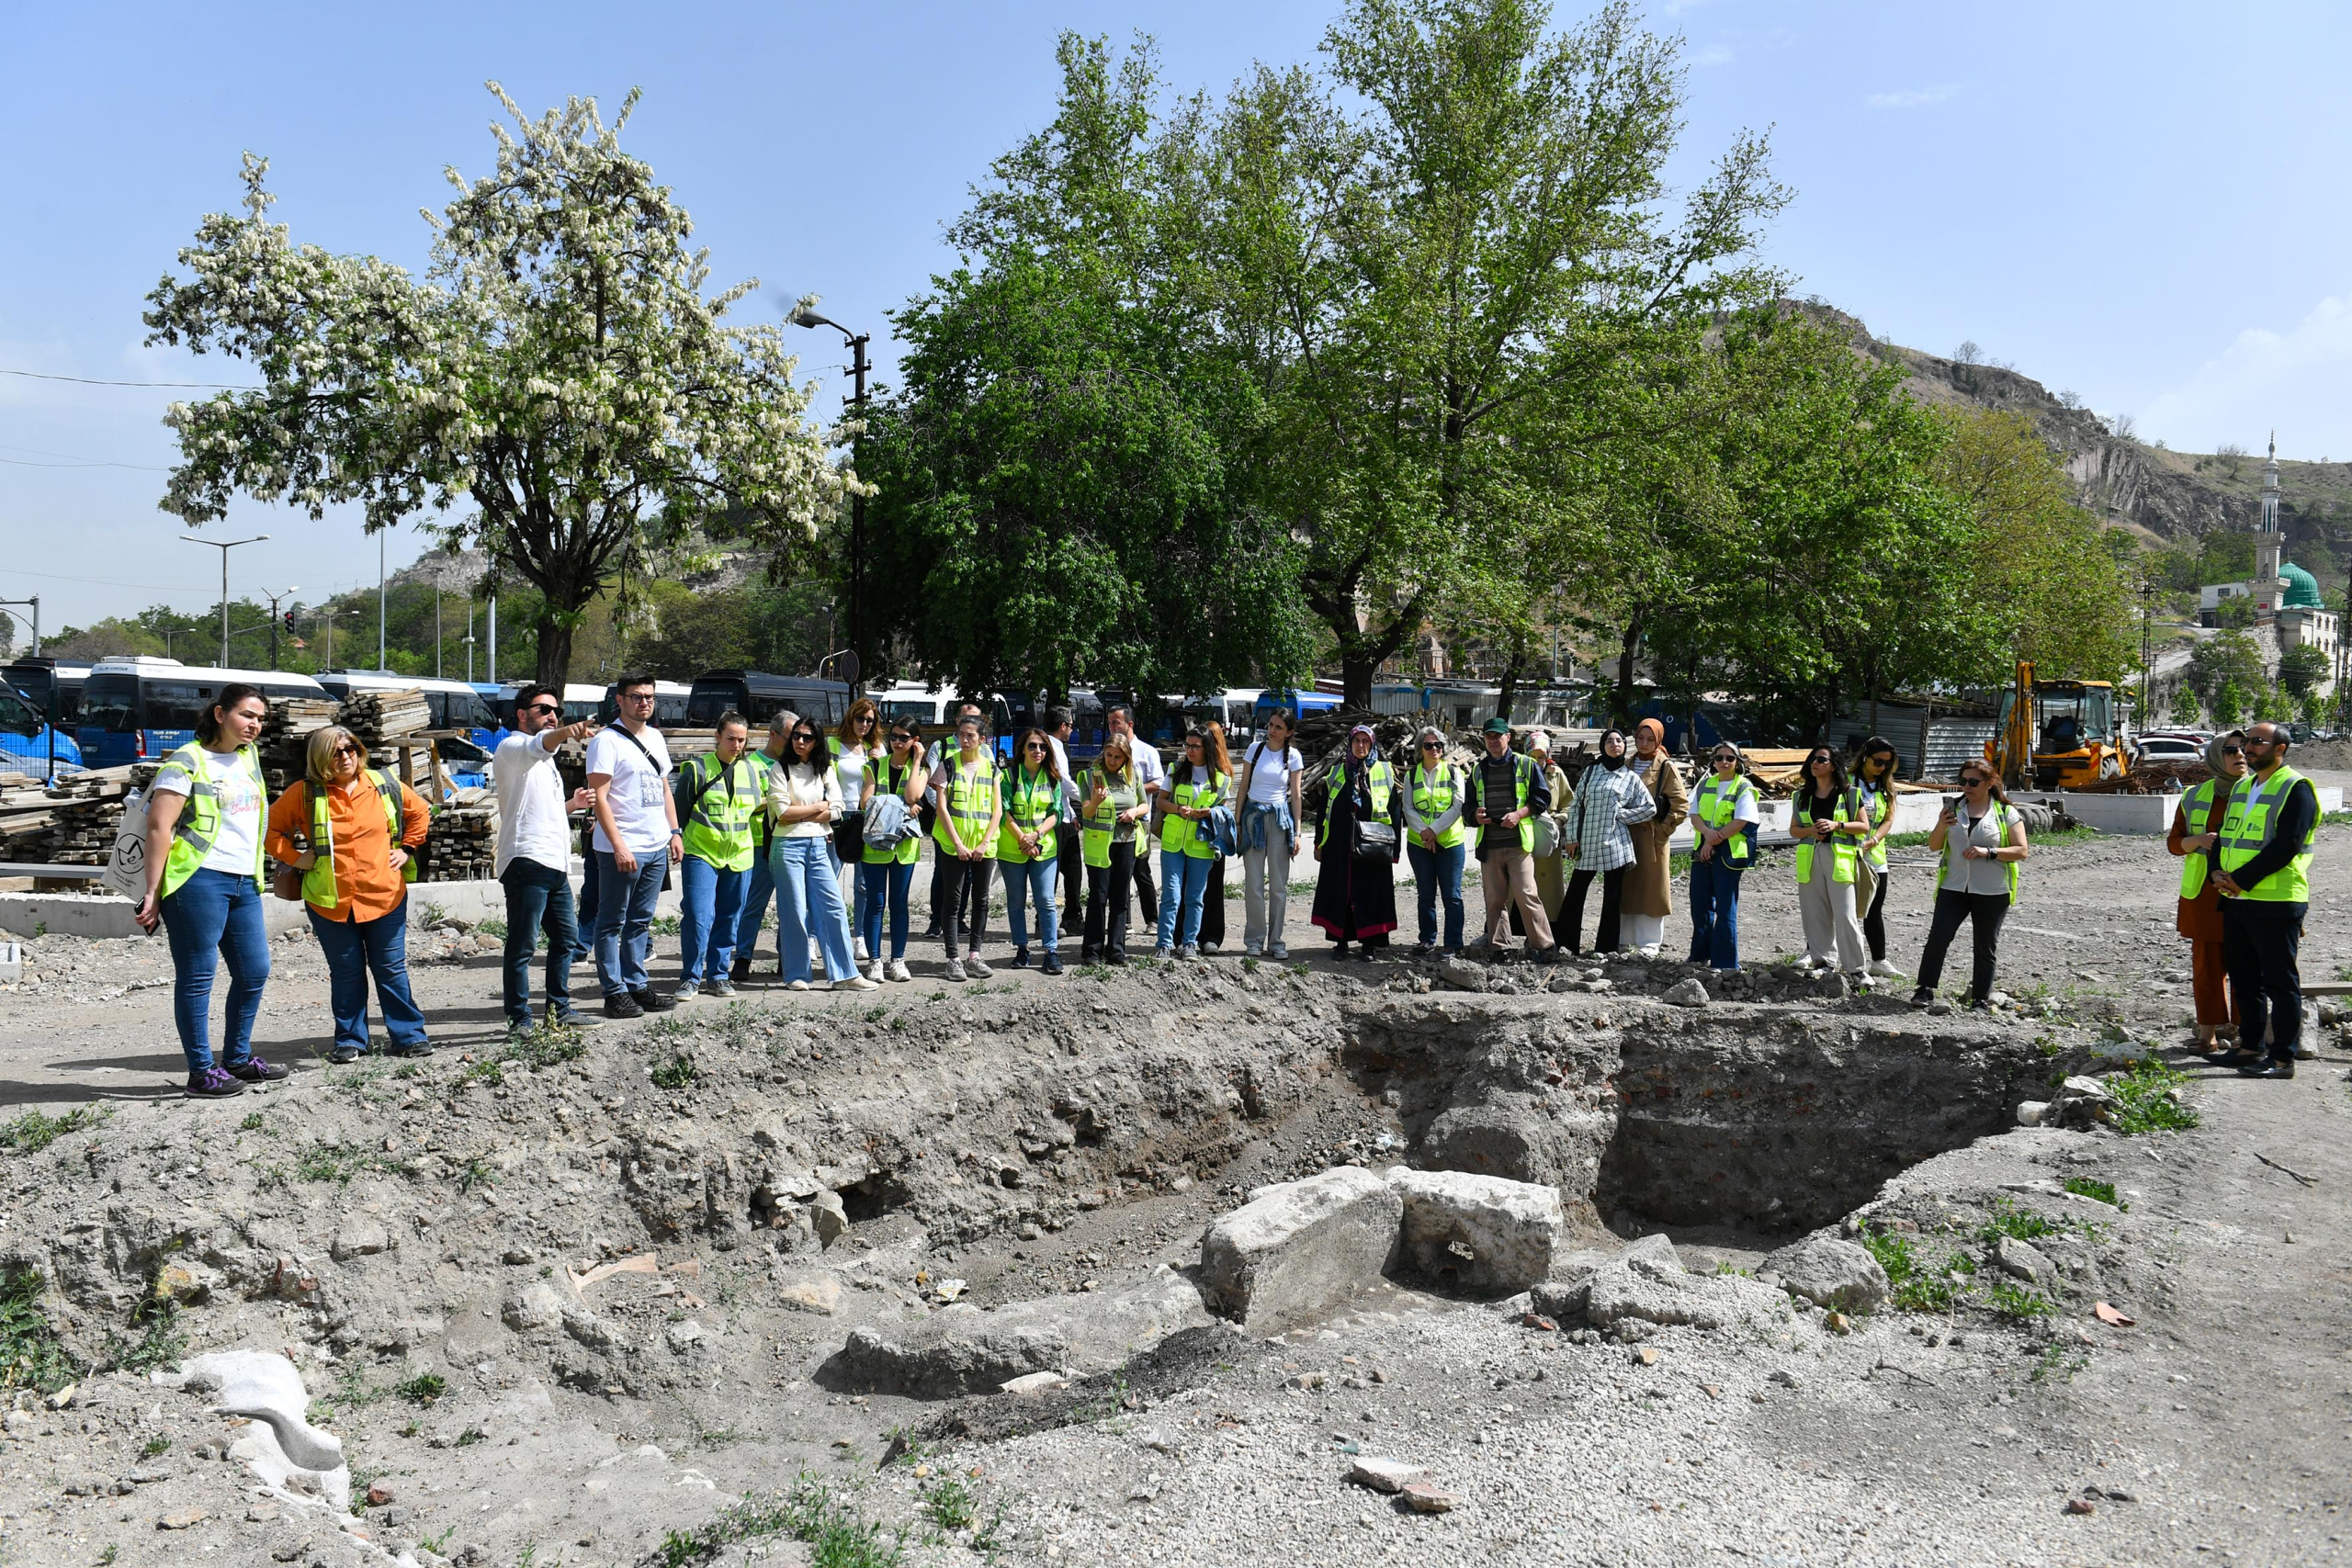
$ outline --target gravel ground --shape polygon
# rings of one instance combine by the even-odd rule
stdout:
[[[579,1348],[507,1332],[496,1302],[555,1266],[656,1248],[621,1152],[641,1111],[719,1142],[785,1105],[863,1107],[893,1098],[918,1125],[991,1070],[1129,1072],[1140,1094],[1186,1099],[1182,1055],[1275,1032],[1313,1057],[1408,965],[1329,965],[1296,897],[1289,936],[1303,978],[1216,960],[1183,974],[1056,980],[1004,968],[986,986],[893,986],[876,997],[751,993],[729,1042],[763,1041],[735,1098],[662,1104],[642,1075],[683,1036],[654,1022],[596,1031],[591,1055],[567,1068],[468,1088],[458,1057],[497,1040],[496,960],[452,936],[415,943],[419,991],[446,1052],[409,1084],[322,1070],[324,970],[307,937],[277,944],[261,1048],[300,1067],[291,1083],[224,1107],[143,1104],[176,1069],[161,943],[33,942],[24,985],[0,988],[0,1104],[58,1111],[105,1095],[119,1114],[40,1154],[1,1153],[0,1250],[21,1258],[118,1210],[212,1215],[315,1263],[365,1333],[335,1330],[293,1302],[222,1289],[183,1316],[200,1346],[293,1347],[316,1398],[435,1370],[450,1386],[429,1405],[382,1393],[335,1420],[360,1467],[397,1494],[360,1526],[380,1544],[478,1562],[625,1563],[809,1470],[881,1527],[910,1526],[910,1561],[980,1562],[974,1531],[938,1529],[944,1482],[969,1489],[986,1545],[1014,1561],[1226,1562],[1272,1546],[1306,1563],[2332,1562],[2341,1555],[2352,1447],[2352,1232],[2346,1055],[2334,1032],[2291,1085],[2215,1077],[2180,1055],[2187,957],[2171,930],[2174,864],[2154,840],[2052,845],[2033,860],[2004,946],[2003,985],[2041,1016],[2004,1015],[1997,1026],[2066,1052],[2137,1041],[2189,1063],[2199,1128],[2141,1137],[2020,1129],[1946,1153],[1891,1180],[1870,1211],[1976,1224],[2006,1201],[2044,1208],[2080,1238],[2088,1267],[2049,1325],[1884,1311],[1833,1333],[1820,1313],[1784,1304],[1721,1332],[1666,1327],[1636,1345],[1524,1326],[1513,1303],[1460,1302],[1384,1282],[1342,1317],[1273,1343],[1241,1341],[1182,1378],[1114,1382],[1090,1418],[998,1440],[937,1437],[878,1471],[892,1437],[963,1407],[827,1389],[822,1369],[851,1325],[920,1314],[914,1280],[952,1270],[991,1303],[1052,1290],[1112,1292],[1191,1258],[1202,1224],[1251,1182],[1298,1170],[1382,1125],[1378,1104],[1308,1086],[1259,1143],[1204,1149],[1198,1174],[1145,1176],[1045,1235],[922,1227],[905,1212],[852,1215],[852,1235],[815,1261],[843,1290],[831,1316],[781,1306],[778,1267],[737,1247],[660,1240],[662,1266],[692,1257],[697,1274],[616,1277],[600,1311],[644,1342],[646,1372],[603,1393],[560,1373]],[[195,1451],[230,1430],[198,1401],[118,1372],[93,1377],[67,1411],[17,1411],[0,1452],[0,1546],[7,1562],[94,1562],[372,1560],[355,1537],[251,1494],[252,1477]],[[251,1168],[307,1141],[378,1137],[442,1150],[413,1174],[270,1187]],[[1347,1447],[1426,1467],[1460,1506],[1427,1517],[1346,1482]],[[1798,946],[1784,861],[1768,857],[1742,909],[1752,959]],[[1673,1237],[1693,1270],[1753,1269],[1784,1236],[1691,1227]],[[330,1259],[330,1241],[356,1213],[417,1217],[415,1238],[381,1256]],[[1909,969],[1924,931],[1929,873],[1899,865],[1890,904],[1895,961]],[[2303,972],[2329,976],[2352,955],[2344,894],[2314,901]],[[1056,1031],[1132,1038],[1134,1060],[1056,1046]],[[2068,1176],[2112,1183],[2127,1212],[2052,1192]],[[799,1544],[771,1536],[718,1560],[799,1561]],[[695,1292],[700,1345],[661,1344]],[[1530,998],[1583,1029],[1594,998]],[[2331,824],[2319,846],[2322,886],[2352,835]],[[84,1306],[80,1344],[128,1324]],[[2116,1327],[2092,1314],[2093,1294],[2137,1320]],[[988,1031],[997,1010],[1023,1019],[1019,1036]],[[946,1028],[890,1036],[899,1014]],[[258,1111],[286,1142],[238,1129]]]

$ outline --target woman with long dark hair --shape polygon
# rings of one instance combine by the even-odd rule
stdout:
[[[1115,732],[1108,737],[1094,765],[1089,770],[1079,816],[1088,888],[1081,952],[1081,961],[1125,964],[1129,894],[1135,879],[1137,826],[1149,814],[1149,802],[1133,762],[1130,739]]]
[[[1870,829],[1860,842],[1863,867],[1871,874],[1871,888],[1866,905],[1858,902],[1861,927],[1871,959],[1867,972],[1876,978],[1901,979],[1904,973],[1888,959],[1884,912],[1889,878],[1889,863],[1885,845],[1894,827],[1897,755],[1893,743],[1874,734],[1864,740],[1857,750],[1852,777]]]
[[[864,791],[867,766],[887,755],[877,704],[871,697],[860,696],[851,703],[827,745],[842,795],[842,812],[832,826],[835,868],[853,936],[855,958],[862,964],[879,955],[867,951],[857,903],[860,877],[857,869],[863,860]]]
[[[1919,983],[1912,1000],[1922,1008],[1933,1001],[1948,946],[1963,921],[1971,925],[1974,951],[1969,1005],[1982,1008],[1992,991],[2000,927],[2018,894],[2018,865],[2030,853],[2023,816],[2011,806],[1991,763],[1973,760],[1961,768],[1962,798],[1943,811],[1928,838],[1928,848],[1942,856],[1930,931],[1920,959]]]
[[[1375,752],[1376,735],[1368,725],[1358,724],[1350,732],[1347,752],[1329,776],[1328,797],[1316,842],[1318,874],[1310,919],[1337,946],[1335,956],[1345,961],[1351,941],[1357,943],[1360,955],[1368,962],[1375,949],[1385,949],[1397,923],[1393,869],[1401,843],[1391,816],[1395,790],[1391,769]]]
[[[1865,980],[1865,950],[1855,901],[1860,840],[1870,831],[1863,807],[1834,747],[1815,745],[1807,755],[1792,801],[1790,831],[1796,843],[1795,874],[1809,968],[1838,968],[1859,987]]]
[[[871,957],[865,976],[871,981],[908,982],[912,977],[904,962],[909,932],[910,888],[921,845],[920,836],[910,835],[889,850],[864,844],[858,867],[858,909],[863,940]],[[870,803],[888,794],[900,796],[910,815],[918,809],[929,780],[922,767],[922,747],[919,729],[911,719],[894,720],[886,755],[865,764],[861,798]],[[887,964],[883,957],[883,925],[886,909],[888,916],[890,952]]]
[[[835,865],[831,826],[842,809],[838,780],[824,739],[813,721],[801,717],[790,732],[785,761],[769,773],[765,810],[771,823],[771,873],[778,896],[780,971],[789,990],[808,990],[813,971],[809,944],[812,935],[822,955],[831,990],[867,990],[876,986],[856,967]]]
[[[2235,784],[2247,772],[2243,731],[2234,730],[2216,738],[2205,750],[2213,775],[2189,791],[2177,810],[2166,841],[2169,852],[2184,860],[2177,912],[2177,930],[2191,945],[2191,973],[2198,1051],[2217,1061],[2235,1043],[2242,1015],[2227,985],[2220,893],[2210,878],[2210,852],[2218,841]]]
[[[1214,810],[1228,803],[1231,780],[1220,734],[1198,728],[1186,736],[1182,758],[1167,773],[1160,838],[1161,897],[1156,957],[1196,958],[1209,869],[1216,857],[1215,842],[1205,824]]]
[[[267,796],[255,742],[266,716],[266,701],[255,685],[226,684],[198,716],[195,740],[167,755],[149,789],[144,866],[147,890],[133,917],[151,934],[160,922],[166,931],[175,972],[174,1017],[188,1070],[184,1091],[192,1098],[223,1098],[242,1093],[248,1083],[283,1078],[287,1073],[252,1053],[251,1035],[271,966],[263,911],[264,830]],[[209,1008],[216,970],[224,959],[231,974],[221,1053],[217,1064],[209,1041]]]
[[[1057,829],[1064,785],[1048,736],[1042,728],[1030,728],[1017,740],[1012,768],[1006,776],[996,858],[1002,868],[1009,923],[1015,950],[1012,966],[1024,969],[1030,964],[1028,907],[1035,906],[1043,953],[1041,973],[1050,976],[1062,974],[1056,874],[1059,869]]]
[[[1563,854],[1576,863],[1552,926],[1555,943],[1571,953],[1581,952],[1581,921],[1588,892],[1596,874],[1602,880],[1602,897],[1593,952],[1607,953],[1621,949],[1623,882],[1637,855],[1631,828],[1654,817],[1657,804],[1638,772],[1628,766],[1626,736],[1612,727],[1600,739],[1597,760],[1584,767],[1564,808]]]

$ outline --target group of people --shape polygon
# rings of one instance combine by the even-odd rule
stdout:
[[[1136,735],[1128,709],[1111,708],[1100,755],[1073,771],[1068,712],[1053,709],[1000,760],[972,704],[936,744],[859,697],[831,733],[787,709],[755,750],[741,715],[723,716],[708,750],[676,766],[652,718],[653,679],[631,671],[616,682],[617,722],[563,724],[559,690],[526,685],[492,764],[500,808],[496,865],[507,908],[502,1000],[510,1029],[535,1028],[529,974],[542,937],[546,1019],[585,1026],[570,985],[574,964],[592,958],[605,1018],[633,1019],[701,995],[732,996],[773,905],[780,978],[788,988],[867,989],[908,979],[910,891],[924,837],[933,842],[929,938],[944,942],[945,979],[983,978],[991,884],[1001,878],[1014,965],[1060,975],[1066,926],[1079,927],[1080,962],[1126,963],[1131,895],[1160,959],[1191,959],[1225,942],[1225,862],[1244,865],[1244,955],[1284,959],[1290,873],[1311,813],[1291,716],[1277,710],[1238,760],[1214,722],[1188,733],[1172,765]],[[1594,951],[1658,952],[1671,908],[1669,839],[1691,821],[1690,963],[1737,970],[1739,894],[1764,817],[1738,747],[1719,742],[1694,790],[1686,785],[1655,719],[1601,734],[1596,757],[1571,784],[1540,730],[1515,750],[1511,725],[1494,719],[1470,765],[1452,763],[1442,731],[1421,729],[1401,780],[1360,725],[1319,789],[1313,921],[1342,958],[1385,950],[1397,927],[1396,863],[1410,861],[1422,953],[1504,953],[1519,935],[1538,963],[1579,951],[1589,887],[1602,885]],[[430,809],[409,786],[371,767],[357,738],[332,725],[309,738],[304,777],[270,803],[255,745],[267,708],[257,688],[231,684],[202,713],[195,740],[165,758],[148,793],[144,929],[166,931],[175,968],[175,1013],[194,1097],[222,1097],[286,1075],[253,1051],[253,1027],[270,967],[262,902],[266,893],[301,903],[329,965],[334,1062],[367,1053],[370,979],[392,1055],[433,1050],[405,966],[407,897]],[[2286,728],[2260,723],[2212,743],[2213,777],[2183,801],[2169,843],[2184,863],[2178,927],[2191,944],[2199,1045],[2214,1059],[2262,1076],[2292,1077],[2302,1006],[2295,965],[2319,808],[2310,783],[2286,766]],[[1809,967],[1840,970],[1858,987],[1902,975],[1886,957],[1887,842],[1894,824],[1895,748],[1872,736],[1848,761],[1828,745],[1807,754],[1788,822]],[[2023,819],[1988,762],[1971,761],[1927,839],[1939,868],[1914,1004],[1932,1002],[1951,941],[1973,929],[1972,1003],[1991,995],[2000,931],[2030,850]],[[680,893],[680,980],[668,995],[654,990],[648,967],[657,897],[673,877]],[[1473,854],[1480,863],[1485,931],[1466,943],[1463,885]],[[221,963],[230,973],[223,1049],[210,1049],[209,999]],[[565,791],[558,752],[586,741],[585,786]],[[581,814],[585,875],[576,903],[569,869]]]

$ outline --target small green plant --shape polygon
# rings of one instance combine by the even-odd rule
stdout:
[[[2115,1207],[2120,1211],[2128,1210],[2129,1205],[2120,1200],[2112,1184],[2083,1177],[2071,1177],[2064,1181],[2064,1189],[2066,1192]]]
[[[667,937],[679,935],[682,930],[682,921],[679,916],[657,916],[649,923],[651,935]]]
[[[254,1111],[246,1115],[240,1123],[241,1130],[249,1131],[257,1131],[263,1128],[266,1120],[261,1112]]]
[[[2022,1207],[2006,1199],[1996,1201],[1991,1216],[1976,1234],[1980,1241],[1991,1246],[2004,1237],[2029,1242],[2040,1237],[2062,1234],[2066,1229],[2063,1221],[2055,1221],[2033,1210]]]
[[[1874,1228],[1864,1231],[1861,1241],[1886,1273],[1890,1285],[1890,1302],[1898,1310],[1909,1312],[1948,1313],[1960,1303],[1965,1288],[1947,1273],[1937,1273],[1923,1258],[1918,1245],[1902,1235]]]
[[[477,1156],[469,1159],[467,1167],[458,1179],[461,1192],[470,1192],[475,1187],[494,1187],[499,1179],[496,1168]]]
[[[504,1082],[503,1064],[494,1059],[483,1059],[471,1063],[459,1073],[452,1083],[453,1089],[460,1090],[479,1082],[488,1087],[502,1087]]]
[[[345,1143],[311,1145],[298,1156],[291,1174],[304,1181],[348,1183],[355,1176],[368,1170],[407,1171],[406,1164],[380,1151],[366,1149]]]
[[[109,1543],[101,1553],[97,1561],[101,1564],[111,1564],[117,1562],[119,1552],[119,1543]]]
[[[417,1544],[425,1551],[446,1557],[447,1544],[454,1533],[456,1527],[452,1525],[444,1529],[437,1536],[420,1536]]]
[[[937,1529],[947,1533],[970,1528],[977,1521],[977,1502],[970,1489],[953,1476],[943,1478],[923,1495],[922,1506],[925,1515]]]
[[[2030,1381],[2038,1383],[2052,1381],[2070,1382],[2090,1364],[2088,1356],[2079,1351],[2070,1351],[2062,1344],[2054,1343],[2045,1348],[2030,1376]]]
[[[428,1406],[447,1393],[447,1381],[437,1373],[424,1372],[396,1384],[393,1393],[413,1403]]]
[[[171,1446],[171,1439],[161,1436],[156,1436],[149,1438],[141,1449],[142,1457],[154,1458],[167,1451]]]
[[[2107,1120],[2118,1132],[2127,1134],[2193,1129],[2200,1123],[2199,1114],[2183,1101],[2183,1094],[2189,1079],[2176,1068],[2154,1057],[2144,1057],[2128,1072],[2107,1079],[2107,1086],[2116,1099]]]
[[[179,1361],[188,1351],[188,1338],[179,1323],[180,1306],[178,1302],[155,1284],[133,1309],[130,1324],[142,1331],[139,1339],[129,1341],[109,1332],[103,1358],[114,1369],[141,1373]]]
[[[446,906],[435,901],[427,900],[424,906],[424,921],[428,927],[441,923],[449,917]]]
[[[11,1148],[27,1155],[41,1152],[67,1134],[102,1122],[112,1116],[112,1108],[82,1105],[60,1117],[51,1117],[38,1110],[29,1111],[13,1121],[0,1124],[0,1148]]]
[[[1242,961],[1241,966],[1245,973],[1254,974],[1260,966],[1261,962],[1257,957],[1245,955]]]
[[[676,1091],[689,1087],[696,1080],[697,1069],[692,1058],[682,1053],[673,1056],[670,1061],[650,1069],[650,1079],[657,1087]]]
[[[503,1060],[524,1066],[536,1073],[578,1059],[585,1054],[586,1046],[581,1030],[547,1021],[526,1033],[510,1037],[501,1054]]]
[[[2054,1315],[2057,1309],[2052,1302],[2040,1293],[2011,1280],[2002,1280],[1992,1286],[1986,1295],[1986,1303],[1996,1314],[2019,1321],[2030,1321]]]
[[[695,1568],[716,1558],[730,1545],[786,1534],[808,1544],[811,1568],[894,1568],[904,1561],[904,1536],[888,1535],[831,1485],[804,1471],[788,1492],[741,1500],[699,1528],[671,1531],[657,1550],[653,1560],[664,1568]]]
[[[455,1446],[458,1448],[469,1447],[486,1440],[486,1434],[481,1428],[469,1427],[460,1433],[455,1440]]]
[[[0,1390],[28,1388],[50,1393],[76,1379],[76,1368],[41,1307],[42,1280],[29,1268],[12,1273],[0,1287]]]
[[[477,923],[475,930],[478,934],[487,935],[503,941],[508,934],[508,929],[503,920],[493,918],[484,919]]]

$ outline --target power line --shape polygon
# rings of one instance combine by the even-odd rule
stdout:
[[[0,367],[0,373],[22,378],[112,387],[215,389],[263,389],[258,384],[237,384],[105,379]]]
[[[171,468],[96,459],[78,459],[51,462],[16,457],[0,457],[0,463],[47,469],[77,469],[101,467],[156,472],[172,472]]]

